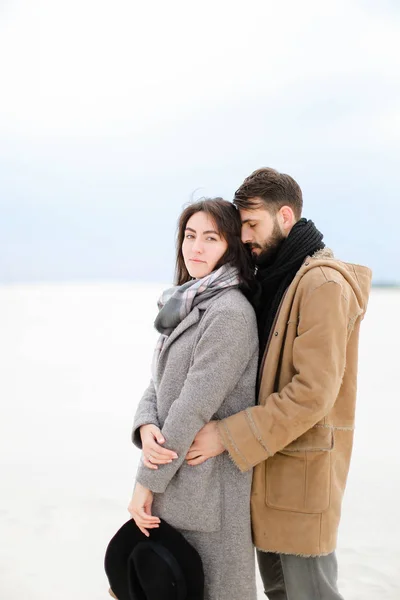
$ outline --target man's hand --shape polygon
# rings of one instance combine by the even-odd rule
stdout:
[[[146,467],[155,470],[159,468],[155,465],[171,463],[173,459],[179,458],[178,456],[174,451],[163,448],[159,445],[165,443],[165,440],[160,430],[157,426],[150,424],[140,426],[140,435],[142,443],[143,463]]]
[[[153,528],[159,528],[160,519],[151,515],[151,508],[153,500],[153,492],[138,483],[136,483],[132,498],[128,507],[128,510],[141,532],[149,538],[149,534],[148,529]]]
[[[222,443],[217,430],[217,421],[211,421],[200,430],[196,436],[185,458],[187,464],[192,466],[199,465],[206,461],[209,458],[217,456],[226,450]]]

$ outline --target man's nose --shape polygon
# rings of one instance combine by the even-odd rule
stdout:
[[[252,239],[250,231],[248,227],[242,227],[241,234],[241,239],[244,244],[246,244],[251,243]]]

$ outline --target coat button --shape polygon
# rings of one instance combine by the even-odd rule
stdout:
[[[276,331],[274,335],[277,336],[279,335],[278,331]]]

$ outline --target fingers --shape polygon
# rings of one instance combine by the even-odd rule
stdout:
[[[140,519],[135,519],[137,518],[132,517],[140,531],[147,537],[149,537],[150,536],[149,529],[154,529],[160,527],[157,525],[148,525],[144,523],[141,522]]]
[[[157,466],[152,464],[144,455],[143,457],[143,462],[144,466],[148,468],[153,470],[157,470],[158,468]]]
[[[194,466],[199,465],[205,462],[209,458],[206,456],[198,456],[198,457],[187,460],[187,464],[191,466]]]
[[[148,529],[154,529],[159,528],[159,524],[157,523],[148,523],[136,516],[132,516],[138,526],[138,527],[142,527]]]
[[[172,462],[172,459],[168,458],[160,458],[159,456],[155,456],[154,454],[150,452],[146,452],[146,449],[143,449],[142,456],[143,464],[147,467],[153,470],[159,468],[155,465],[159,465],[168,464]]]
[[[148,441],[146,440],[143,446],[143,450],[147,456],[150,454],[155,458],[159,460],[164,459],[168,459],[170,460],[178,458],[177,453],[169,449],[160,447],[154,440]]]
[[[151,536],[150,535],[148,531],[144,528],[140,527],[136,522],[136,524],[141,532],[147,537]]]
[[[187,453],[185,457],[186,461],[187,460],[193,459],[197,457],[202,453],[200,451],[192,448]]]
[[[131,516],[142,533],[148,537],[149,537],[148,529],[154,529],[159,528],[160,519],[151,515],[146,514],[143,509],[134,508],[130,506],[128,509]]]
[[[136,508],[134,511],[135,520],[137,518],[142,526],[144,525],[147,527],[158,526],[160,522],[159,518],[150,514],[146,514],[146,513],[143,508]]]
[[[150,427],[149,425],[149,433],[150,431],[159,444],[161,444],[165,443],[165,439],[162,434],[160,429],[156,426],[155,425],[151,425]]]
[[[160,523],[160,519],[158,517],[151,515],[151,506],[144,507],[139,505],[133,501],[131,501],[128,506],[128,511],[132,517],[137,518],[142,521],[148,524],[153,523]],[[146,507],[148,511],[146,514]]]
[[[165,464],[169,463],[178,458],[176,452],[161,447],[154,441],[144,441],[142,449],[144,458],[149,462],[153,464]]]
[[[173,460],[165,457],[158,457],[152,453],[151,452],[146,455],[146,460],[152,464],[155,465],[169,464]]]

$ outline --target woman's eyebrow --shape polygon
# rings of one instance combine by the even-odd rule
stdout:
[[[221,235],[216,231],[214,230],[207,230],[203,232],[203,236],[205,234],[215,234],[219,236]],[[190,231],[194,233],[197,231],[189,227],[187,227],[186,226],[185,231]]]

